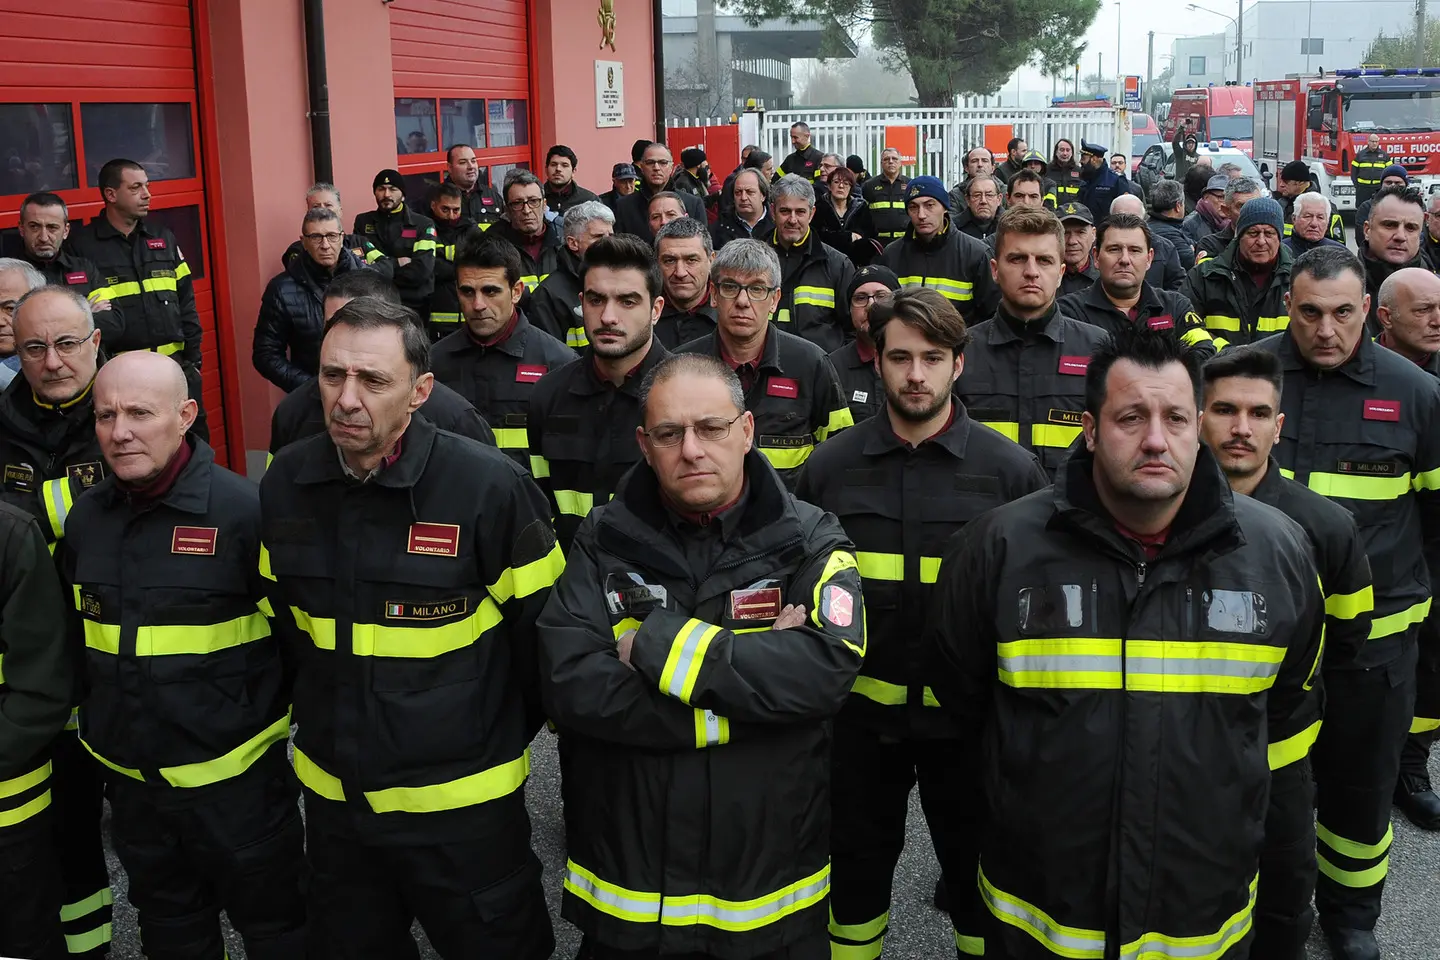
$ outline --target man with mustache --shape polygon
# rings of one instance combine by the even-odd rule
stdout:
[[[393,169],[378,171],[371,183],[377,209],[358,214],[351,232],[371,242],[395,263],[393,281],[405,305],[425,315],[428,299],[434,288],[437,233],[434,221],[406,205],[405,184],[399,172]]]
[[[1307,487],[1283,476],[1271,453],[1286,419],[1280,408],[1284,371],[1278,357],[1254,345],[1230,349],[1206,364],[1201,437],[1222,468],[1234,493],[1248,495],[1285,513],[1304,529],[1315,551],[1326,607],[1326,670],[1343,667],[1363,647],[1371,627],[1371,575],[1368,561],[1353,518],[1343,509]],[[1319,729],[1324,705],[1322,685],[1316,684],[1308,716],[1294,726],[1301,732],[1286,742],[1272,738],[1270,749],[1272,810],[1279,814],[1267,823],[1265,851],[1262,855],[1252,956],[1283,960],[1305,960],[1305,944],[1313,918],[1311,903],[1316,881],[1315,832],[1312,817],[1314,790],[1309,753]]]
[[[1241,207],[1234,225],[1234,237],[1218,256],[1198,261],[1189,272],[1179,293],[1189,300],[1211,334],[1229,343],[1249,343],[1286,328],[1289,321],[1284,309],[1284,296],[1291,277],[1292,259],[1289,250],[1282,245],[1284,222],[1280,205],[1270,198],[1256,197]]]

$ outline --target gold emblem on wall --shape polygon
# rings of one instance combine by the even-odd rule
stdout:
[[[615,34],[616,18],[614,10],[614,0],[600,0],[600,5],[597,17],[602,33],[600,48],[608,46],[611,51],[615,52]]]

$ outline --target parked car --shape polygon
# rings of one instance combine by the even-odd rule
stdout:
[[[1147,194],[1155,182],[1163,178],[1174,179],[1175,169],[1172,144],[1163,141],[1149,147],[1141,157],[1136,172],[1136,179]],[[1197,152],[1200,157],[1207,157],[1218,174],[1224,164],[1233,163],[1240,167],[1243,176],[1252,178],[1266,187],[1265,195],[1269,195],[1268,185],[1249,156],[1226,141],[1217,143],[1209,142],[1198,145]]]

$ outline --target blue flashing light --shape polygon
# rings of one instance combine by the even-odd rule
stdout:
[[[1233,145],[1230,139],[1222,139],[1220,142],[1220,146],[1223,148],[1231,148]]]

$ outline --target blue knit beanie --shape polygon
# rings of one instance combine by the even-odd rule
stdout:
[[[1285,223],[1283,209],[1276,200],[1266,197],[1258,197],[1245,202],[1235,225],[1235,235],[1240,238],[1250,226],[1267,225],[1273,227],[1278,237],[1283,236]]]
[[[923,175],[912,178],[909,182],[905,195],[907,203],[921,197],[929,197],[939,202],[949,210],[950,200],[948,192],[940,179],[933,176]]]

